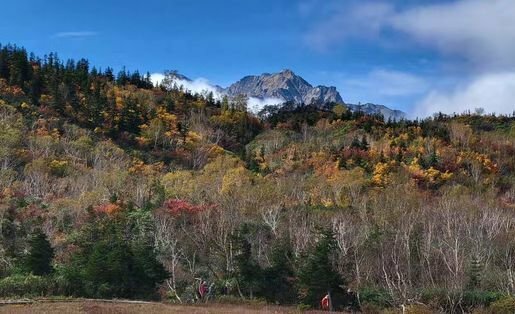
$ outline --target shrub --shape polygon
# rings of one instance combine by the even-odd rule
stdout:
[[[475,290],[468,291],[464,291],[462,301],[462,306],[465,308],[471,309],[483,306],[484,307],[488,307],[492,303],[500,299],[502,296],[500,293],[487,291]]]
[[[44,277],[32,275],[24,275],[18,274],[3,278],[0,281],[0,297],[25,297],[46,296],[53,295],[57,289],[57,285],[52,277]]]
[[[68,161],[64,160],[52,160],[48,165],[49,168],[51,173],[52,174],[58,177],[65,177],[68,171],[69,165]]]
[[[432,307],[444,309],[446,311],[452,311],[453,307],[459,305],[462,309],[470,310],[481,307],[488,307],[493,302],[499,299],[502,295],[498,292],[494,292],[478,290],[456,291],[451,291],[443,289],[428,289],[421,292],[421,302],[428,304]]]
[[[423,303],[428,304],[433,307],[437,308],[438,307],[446,307],[446,305],[448,301],[447,297],[448,291],[444,289],[425,289],[421,292],[421,296],[420,301]]]
[[[297,309],[302,312],[310,310],[312,307],[310,305],[302,304],[303,303],[297,305]]]
[[[428,314],[435,313],[427,306],[418,304],[414,304],[406,307],[406,309],[405,313],[410,314]]]
[[[384,312],[382,307],[378,306],[374,304],[369,303],[367,304],[363,304],[361,307],[361,312],[365,314],[381,314]]]
[[[502,314],[508,314],[515,313],[515,297],[511,296],[507,296],[492,303],[488,308],[491,313]]]
[[[223,295],[216,298],[216,302],[221,304],[242,305],[263,306],[267,304],[266,300],[260,299],[249,299],[247,298],[243,299],[240,297],[229,295]]]
[[[385,290],[381,289],[367,288],[363,288],[360,292],[360,301],[363,306],[367,305],[367,308],[371,308],[378,309],[389,307],[393,305],[393,300],[390,294]]]

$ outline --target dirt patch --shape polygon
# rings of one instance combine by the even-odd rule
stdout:
[[[54,314],[68,313],[73,314],[77,313],[100,314],[137,314],[141,313],[150,314],[159,313],[190,314],[242,314],[267,313],[271,314],[294,313],[301,313],[294,308],[274,306],[259,306],[227,305],[213,304],[194,306],[171,305],[159,303],[146,303],[142,304],[92,301],[65,301],[61,302],[35,302],[31,304],[12,304],[0,306],[0,313],[29,314],[35,313]]]

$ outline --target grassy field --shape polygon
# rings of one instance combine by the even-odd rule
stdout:
[[[93,301],[85,301],[36,302],[29,304],[12,304],[0,306],[0,313],[18,313],[22,314],[29,313],[90,313],[95,314],[106,313],[111,314],[126,313],[133,314],[140,313],[151,314],[155,313],[202,314],[234,314],[275,313],[301,313],[294,308],[289,307],[267,306],[226,305],[218,304],[187,306],[177,305],[171,305],[159,303],[148,303],[140,304],[109,302]],[[328,312],[318,312],[322,314]]]

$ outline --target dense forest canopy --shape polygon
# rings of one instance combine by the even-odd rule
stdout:
[[[416,121],[386,121],[381,117],[350,111],[342,104],[328,104],[327,111],[308,106],[267,107],[257,115],[247,111],[245,99],[214,99],[212,94],[192,94],[178,86],[154,86],[146,73],[95,69],[86,59],[61,61],[55,53],[39,58],[16,46],[0,46],[0,296],[55,295],[164,299],[174,302],[196,302],[200,299],[257,298],[279,304],[303,304],[317,308],[321,298],[330,291],[334,308],[384,309],[402,305],[446,311],[469,311],[477,307],[508,307],[515,287],[515,116],[482,115],[478,112],[450,116],[442,114]],[[207,295],[199,295],[199,287],[205,280]]]

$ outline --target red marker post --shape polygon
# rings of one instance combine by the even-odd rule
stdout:
[[[321,302],[321,306],[322,310],[326,310],[329,311],[330,309],[330,301],[329,294],[328,294],[322,298]]]

